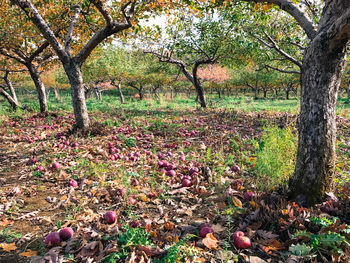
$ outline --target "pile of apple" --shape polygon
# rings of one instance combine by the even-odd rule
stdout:
[[[73,229],[69,227],[65,227],[58,232],[52,232],[47,235],[44,242],[46,246],[52,246],[59,245],[62,241],[66,241],[73,237],[74,233]]]
[[[191,167],[189,170],[189,175],[183,176],[182,179],[182,186],[184,187],[188,187],[192,186],[193,180],[193,178],[197,177],[199,172],[199,168],[197,167]]]

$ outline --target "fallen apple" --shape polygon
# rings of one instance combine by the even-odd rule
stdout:
[[[251,247],[251,239],[250,241],[249,237],[245,236],[243,232],[239,231],[238,231],[234,233],[232,237],[234,241],[234,244],[237,248],[242,249],[246,249]]]
[[[202,227],[200,230],[200,236],[203,238],[205,238],[208,233],[214,233],[213,229],[211,227],[205,226],[207,227]]]
[[[113,224],[116,220],[117,216],[115,212],[113,211],[109,211],[104,214],[104,218],[107,224]]]
[[[78,186],[78,182],[76,180],[72,179],[70,179],[68,183],[69,188],[70,187],[77,188]]]
[[[61,240],[65,241],[73,237],[74,232],[72,228],[70,227],[66,227],[62,229],[59,232],[59,236]]]
[[[190,187],[192,185],[192,181],[188,179],[183,179],[182,182],[182,186],[185,187]]]
[[[240,172],[241,169],[240,168],[238,165],[234,165],[231,169],[232,171],[237,173]]]
[[[45,241],[44,240],[46,246],[50,246],[59,245],[61,241],[59,233],[55,232],[52,232],[50,233],[46,236]]]
[[[55,162],[52,164],[52,168],[57,170],[58,169],[60,168],[60,163],[59,162]]]

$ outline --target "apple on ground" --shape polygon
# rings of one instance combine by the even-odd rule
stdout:
[[[245,235],[242,231],[236,231],[232,236],[233,241],[235,246],[240,249],[246,249],[251,247],[251,240],[246,236]]]

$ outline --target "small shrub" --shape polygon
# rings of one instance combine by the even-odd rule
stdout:
[[[273,126],[266,129],[264,135],[263,135],[258,147],[256,157],[255,169],[257,176],[257,187],[264,189],[269,189],[278,184],[285,182],[293,172],[294,169],[297,141],[295,136],[292,132],[290,128],[282,129]]]

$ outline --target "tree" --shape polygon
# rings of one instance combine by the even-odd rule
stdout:
[[[167,42],[159,47],[157,51],[151,50],[144,51],[157,57],[159,61],[172,64],[177,65],[187,79],[192,83],[196,90],[201,107],[205,108],[207,105],[205,97],[205,93],[200,79],[198,75],[198,70],[202,65],[213,64],[227,55],[226,52],[231,34],[232,22],[227,22],[221,17],[216,14],[208,14],[199,19],[189,18],[184,16],[177,20],[167,31]]]
[[[4,18],[0,23],[1,32],[0,37],[1,37],[0,44],[0,54],[26,67],[35,85],[40,106],[40,112],[48,112],[48,107],[45,87],[40,76],[42,71],[41,68],[44,64],[50,61],[54,58],[52,52],[49,51],[49,43],[35,32],[35,28],[27,18],[18,19],[18,13],[9,6],[7,2],[3,1],[1,3],[1,12]]]
[[[289,193],[291,198],[304,204],[311,205],[321,200],[330,189],[334,173],[335,161],[336,121],[336,114],[337,92],[340,84],[340,80],[345,68],[346,58],[346,49],[350,36],[350,2],[346,0],[325,1],[321,15],[318,21],[313,21],[308,14],[308,6],[300,6],[289,0],[245,0],[249,2],[267,3],[275,5],[289,14],[295,19],[310,41],[304,52],[301,68],[301,100],[298,148],[295,171],[289,185]]]
[[[55,2],[41,1],[35,5],[29,0],[11,0],[11,2],[19,7],[35,25],[56,53],[60,60],[71,85],[73,105],[75,118],[75,128],[84,130],[88,129],[90,125],[90,121],[86,106],[81,68],[86,60],[98,45],[105,41],[111,36],[131,28],[139,31],[141,27],[135,25],[145,12],[151,10],[153,14],[160,10],[171,10],[178,1],[124,1],[126,0],[109,2],[102,0],[97,0],[83,1],[81,5],[77,4],[72,5],[69,1],[59,1]],[[44,15],[47,8],[46,5],[58,12],[61,10],[68,10],[72,17],[67,30],[65,37],[60,37],[55,35],[51,27],[50,18]],[[74,43],[74,50],[72,48]],[[43,10],[42,5],[45,7]]]
[[[25,70],[14,70],[12,71],[8,69],[0,69],[3,73],[4,74],[2,78],[5,82],[5,85],[1,84],[0,85],[0,95],[1,95],[6,98],[6,99],[10,104],[13,110],[16,110],[19,105],[19,104],[15,90],[13,85],[9,77],[9,74],[13,72],[22,72]],[[9,94],[7,91],[7,90],[10,92]]]
[[[221,98],[221,87],[217,84],[221,84],[229,80],[230,80],[230,76],[226,68],[221,66],[217,64],[213,64],[215,65],[210,65],[205,68],[200,68],[198,71],[198,75],[201,80],[210,82],[213,85],[215,85],[219,98]]]

